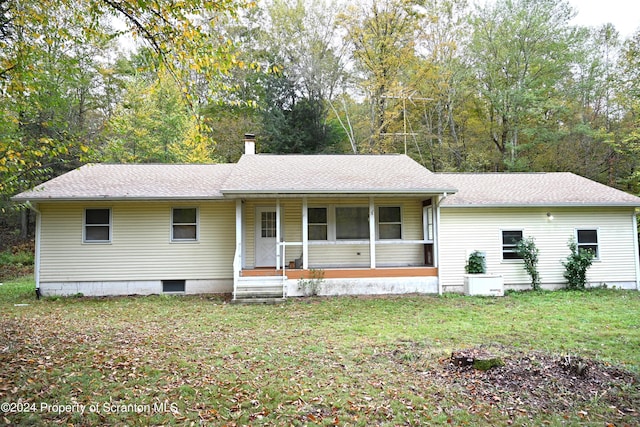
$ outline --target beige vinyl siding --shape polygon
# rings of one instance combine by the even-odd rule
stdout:
[[[344,242],[330,242],[326,244],[309,242],[309,263],[312,268],[327,267],[368,267],[370,262],[369,244],[348,244]],[[408,198],[387,198],[374,199],[375,206],[400,206],[402,211],[402,240],[423,240],[422,211],[422,199]],[[394,244],[385,243],[376,245],[376,264],[380,266],[424,265],[424,250],[422,244]],[[246,201],[243,207],[245,248],[244,247],[245,267],[250,268],[255,265],[255,212],[258,207],[276,207],[276,201],[272,199]],[[281,230],[284,242],[302,242],[302,199],[280,199],[280,205],[283,225]],[[369,198],[308,198],[308,207],[363,206],[369,207]],[[301,256],[302,246],[289,246],[286,250],[286,262],[292,261]]]
[[[597,229],[600,259],[594,262],[587,275],[589,282],[595,284],[635,281],[634,230],[632,224],[633,208],[596,208],[500,208],[441,208],[439,248],[440,252],[439,262],[440,279],[445,291],[462,290],[464,270],[468,253],[474,250],[486,252],[488,273],[502,274],[506,286],[526,287],[531,283],[520,260],[502,260],[501,230],[522,230],[524,237],[534,236],[539,252],[539,269],[543,286],[556,286],[565,284],[563,262],[569,254],[568,240],[575,235],[575,229]],[[547,211],[554,216],[553,220],[548,220]]]
[[[136,280],[209,279],[233,278],[232,266],[235,240],[235,204],[231,202],[115,202],[79,203],[43,203],[38,207],[42,213],[41,281],[46,282]],[[84,208],[110,208],[112,221],[111,243],[82,243]],[[173,207],[198,207],[198,242],[171,242],[171,211]]]

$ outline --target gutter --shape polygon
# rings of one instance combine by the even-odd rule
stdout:
[[[36,298],[40,299],[41,294],[40,287],[40,275],[41,241],[41,213],[28,199],[25,204],[28,208],[36,212],[35,254],[34,259],[34,271],[35,287]]]

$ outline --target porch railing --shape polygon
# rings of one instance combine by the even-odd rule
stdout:
[[[237,243],[235,251],[233,265],[234,274],[233,283],[233,299],[236,300],[236,292],[239,280],[240,280],[241,262],[241,243]]]
[[[281,255],[282,278],[283,294],[283,298],[287,298],[286,291],[286,279],[287,281],[286,272],[286,263],[287,265],[286,256],[286,246],[303,246],[303,242],[287,242],[283,241],[279,243]]]

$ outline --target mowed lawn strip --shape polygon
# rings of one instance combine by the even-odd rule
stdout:
[[[401,425],[438,424],[469,425],[541,424],[638,423],[640,352],[640,295],[637,291],[604,290],[513,293],[501,298],[446,296],[358,297],[291,299],[280,305],[231,305],[223,298],[212,296],[169,296],[94,298],[76,297],[35,299],[32,280],[27,278],[0,285],[0,402],[12,404],[0,420],[8,424],[143,425],[205,423],[220,425]],[[468,371],[455,372],[446,366],[452,351],[480,346],[506,359],[526,356],[528,363],[545,359],[541,356],[583,358],[631,372],[623,384],[606,385],[579,398],[563,392],[543,390],[519,394],[516,387],[493,387],[485,375]],[[539,409],[530,403],[550,395],[556,400]]]

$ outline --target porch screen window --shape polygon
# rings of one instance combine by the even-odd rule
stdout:
[[[172,241],[193,241],[197,240],[197,208],[172,208]]]
[[[368,220],[369,214],[367,207],[335,207],[336,223],[336,239],[341,240],[352,240],[369,239],[369,224]]]
[[[591,251],[594,255],[597,260],[599,258],[598,243],[598,234],[596,229],[578,229],[577,232],[577,240],[578,248],[580,248]]]
[[[327,208],[308,208],[308,236],[309,240],[327,240]]]
[[[103,243],[110,242],[111,238],[111,211],[108,209],[85,209],[84,234],[84,242],[99,243]]]
[[[379,207],[378,218],[379,239],[402,239],[402,230],[401,211],[400,207]]]
[[[521,257],[517,254],[516,250],[517,244],[523,238],[523,234],[521,230],[516,230],[512,231],[502,231],[502,248],[503,260],[521,259]]]

